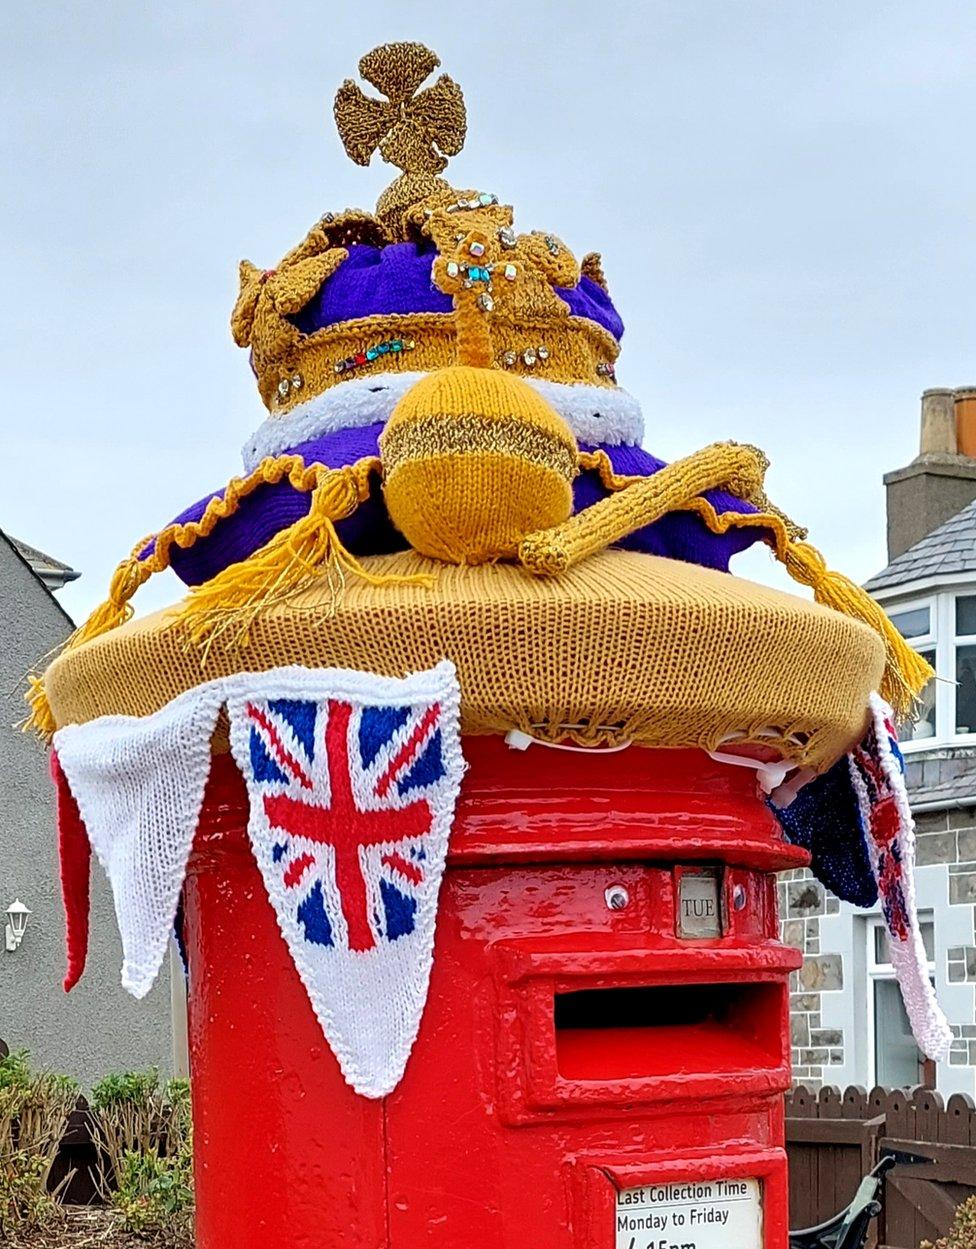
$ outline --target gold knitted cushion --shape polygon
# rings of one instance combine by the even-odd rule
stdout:
[[[730,737],[775,746],[789,759],[822,769],[844,752],[863,732],[868,694],[881,680],[884,646],[871,628],[833,611],[736,577],[681,562],[610,549],[589,558],[558,579],[536,579],[515,565],[451,566],[431,563],[409,551],[362,561],[375,573],[433,572],[435,587],[371,585],[349,578],[334,614],[325,579],[257,619],[246,650],[212,649],[205,665],[163,612],[133,621],[60,656],[48,669],[45,685],[58,726],[110,714],[147,715],[201,681],[236,672],[293,664],[348,667],[399,677],[450,657],[458,668],[462,691],[462,730],[467,733],[502,733],[514,727],[546,739],[610,745],[627,739],[648,746],[717,748]]]

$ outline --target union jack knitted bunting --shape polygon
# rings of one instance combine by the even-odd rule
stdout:
[[[862,741],[848,756],[851,781],[859,805],[862,827],[888,931],[892,962],[915,1038],[923,1052],[933,1060],[946,1061],[953,1036],[931,985],[916,909],[914,876],[915,856],[915,831],[904,776],[904,763],[897,741],[892,710],[878,694],[870,695],[870,724]]]
[[[249,837],[272,907],[318,1020],[348,1082],[362,1095],[377,1098],[388,1094],[401,1079],[424,1012],[432,960],[437,901],[456,800],[464,768],[458,730],[459,692],[453,665],[444,662],[433,670],[399,680],[348,671],[287,668],[249,676],[246,690],[227,691],[233,754],[247,784],[250,804]]]

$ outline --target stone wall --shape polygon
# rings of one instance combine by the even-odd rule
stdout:
[[[968,797],[976,788],[976,749],[942,748],[907,755],[906,776],[914,807],[935,801],[951,804],[939,810],[916,810],[917,862],[919,869],[940,865],[946,868],[945,885],[932,912],[936,927],[937,977],[950,986],[976,983],[976,798]],[[844,1048],[849,1042],[841,1029],[823,1026],[823,993],[855,993],[854,972],[841,953],[822,948],[821,920],[839,913],[842,907],[806,870],[783,874],[778,885],[782,940],[804,953],[804,963],[791,981],[791,1015],[794,1079],[812,1088],[838,1081],[831,1069],[845,1067],[845,1079],[849,1080],[852,1055]],[[971,1018],[950,1017],[954,1040],[949,1059],[950,1067],[976,1067],[976,1014]],[[939,939],[940,911],[944,930],[949,907],[957,921],[956,907],[967,907],[972,914],[962,928],[964,945],[959,943],[960,924],[953,922],[956,940],[949,946]]]
[[[835,991],[844,989],[844,969],[841,957],[833,953],[822,953],[820,947],[820,920],[823,915],[837,913],[840,905],[807,870],[797,870],[783,874],[778,885],[782,940],[804,954],[803,966],[791,976],[791,1017],[792,1055],[795,1081],[810,1087],[818,1087],[831,1079],[824,1069],[842,1061],[844,1037],[840,1031],[822,1027],[821,994],[825,991]]]

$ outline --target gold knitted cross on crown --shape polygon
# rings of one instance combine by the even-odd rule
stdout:
[[[377,217],[398,232],[400,218],[407,207],[439,192],[453,192],[448,183],[436,176],[447,167],[447,158],[461,152],[466,135],[466,110],[460,86],[446,74],[441,74],[429,87],[422,86],[441,62],[434,52],[419,43],[401,42],[380,46],[360,58],[359,74],[387,98],[370,97],[351,79],[344,80],[335,97],[334,114],[339,134],[348,156],[359,165],[368,165],[375,152],[404,172],[381,196],[377,206]]]

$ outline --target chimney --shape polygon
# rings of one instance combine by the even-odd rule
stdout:
[[[976,457],[976,387],[968,387],[955,390],[954,404],[955,414],[953,423],[956,435],[956,451],[967,457]]]
[[[929,389],[921,396],[920,453],[907,467],[886,473],[888,560],[893,560],[976,499],[976,387],[956,389]]]
[[[957,431],[955,405],[955,392],[947,389],[931,389],[923,392],[921,403],[920,456],[931,454],[944,455],[955,455],[957,450]]]

